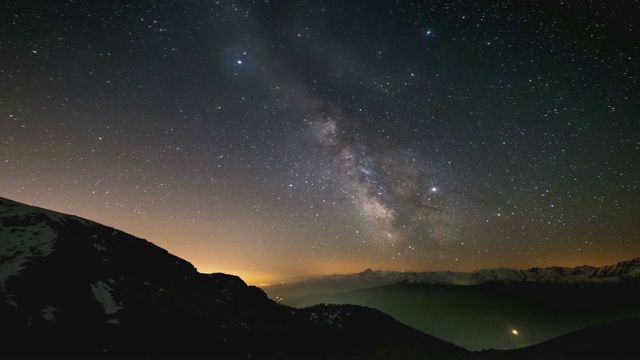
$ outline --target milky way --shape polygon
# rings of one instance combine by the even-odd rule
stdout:
[[[315,274],[359,271],[367,268],[401,270],[473,270],[478,268],[606,264],[640,255],[640,191],[639,7],[637,1],[575,1],[560,2],[516,1],[487,2],[457,1],[289,1],[277,2],[151,1],[126,3],[97,1],[4,2],[0,14],[0,196],[82,216],[145,238],[190,261],[202,272],[222,271],[238,274],[252,283],[276,281]]]
[[[357,139],[349,139],[340,125],[345,120],[337,113],[323,114],[314,109],[310,120],[307,120],[313,140],[321,146],[330,160],[326,166],[329,173],[336,178],[340,185],[337,189],[343,201],[356,209],[358,217],[366,223],[373,239],[384,244],[396,245],[412,249],[417,243],[423,245],[432,241],[444,241],[452,237],[451,223],[454,204],[446,204],[441,189],[434,184],[435,177],[430,174],[417,154],[409,154],[393,147],[386,146],[370,149]]]

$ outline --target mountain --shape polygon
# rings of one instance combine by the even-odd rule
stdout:
[[[329,276],[296,283],[273,286],[264,288],[270,297],[290,306],[303,307],[321,303],[354,304],[377,309],[412,327],[470,350],[495,349],[513,349],[538,344],[564,334],[603,322],[636,317],[640,317],[640,259],[635,259],[601,267],[582,266],[573,268],[554,267],[523,270],[507,269],[480,270],[469,273],[439,272],[400,272],[367,270],[357,274]],[[512,329],[519,331],[518,337],[513,335]]]
[[[640,348],[637,341],[637,330],[640,326],[640,318],[635,318],[608,322],[591,326],[556,338],[538,345],[510,351],[498,351],[492,350],[480,352],[478,360],[510,360],[514,359],[525,360],[541,360],[545,359],[566,360],[589,359],[605,359],[628,360],[637,359]]]
[[[640,257],[634,259],[600,267],[596,267],[585,265],[573,268],[556,266],[545,268],[533,268],[524,270],[504,268],[478,270],[471,272],[454,272],[448,271],[426,272],[405,272],[367,269],[363,272],[352,274],[337,274],[309,279],[300,282],[286,283],[269,286],[263,288],[270,298],[286,302],[294,301],[306,295],[341,292],[394,284],[402,282],[425,284],[476,285],[492,282],[510,283],[515,282],[533,282],[551,284],[575,284],[583,286],[591,286],[595,284],[608,284],[640,279]]]
[[[414,329],[377,310],[357,305],[319,305],[295,309],[270,300],[261,289],[247,285],[238,277],[225,274],[201,274],[190,264],[147,241],[85,219],[34,207],[0,198],[0,317],[4,328],[0,358],[183,358],[244,359],[554,359],[587,358],[602,359],[621,358],[637,348],[634,336],[640,320],[621,321],[571,333],[538,345],[517,350],[472,352]],[[512,292],[514,283],[490,282],[477,286],[461,286],[404,282],[367,291],[378,291],[383,288],[403,287],[409,297],[421,301],[415,290],[427,286],[443,289],[440,300],[455,305],[456,299],[450,297],[449,289],[484,289],[490,294]],[[494,299],[475,296],[474,302],[462,304],[468,309],[458,314],[464,320],[459,323],[447,322],[446,313],[438,313],[430,321],[470,331],[490,332],[488,328],[471,315],[474,308],[487,310]],[[520,303],[497,302],[493,306],[502,310],[529,306],[524,299],[532,293],[529,288],[517,290]],[[603,269],[603,274],[630,274],[626,266]],[[611,292],[610,296],[620,303],[625,301],[621,293]],[[529,336],[527,326],[517,327],[522,338]],[[389,299],[402,305],[404,298],[397,297]],[[397,289],[392,289],[391,296],[398,296]],[[563,294],[551,291],[551,297]],[[593,301],[581,301],[589,306]],[[528,285],[536,283],[516,282]]]
[[[19,357],[146,358],[185,358],[194,357],[252,359],[268,358],[309,359],[328,358],[358,359],[381,358],[469,358],[472,353],[404,325],[377,310],[351,305],[321,305],[303,309],[295,309],[271,301],[262,290],[245,284],[239,277],[223,274],[202,274],[186,261],[147,241],[88,220],[35,207],[0,198],[0,318],[5,329],[0,356],[7,358]]]
[[[445,284],[429,284],[411,283],[406,281],[395,284],[335,293],[311,294],[283,301],[289,306],[303,307],[321,303],[344,304],[355,304],[377,309],[412,327],[470,350],[495,349],[513,349],[537,344],[572,331],[603,322],[640,316],[640,282],[633,281],[602,285],[596,284],[589,286],[571,284],[524,282],[489,282],[478,285],[465,286]],[[514,329],[520,333],[516,336],[512,333]]]
[[[405,281],[413,283],[436,284],[476,285],[491,281],[511,282],[516,281],[529,281],[567,283],[574,283],[615,282],[628,279],[640,278],[640,257],[628,261],[624,261],[611,265],[596,267],[585,265],[571,268],[558,266],[543,268],[531,268],[526,270],[503,268],[478,270],[471,272],[454,272],[448,271],[426,272],[404,272],[367,269],[363,272],[352,274],[338,274],[306,280],[294,284],[298,286],[305,284],[318,284],[323,283],[328,284],[353,283],[382,285]],[[273,285],[271,288],[282,288],[287,285]]]

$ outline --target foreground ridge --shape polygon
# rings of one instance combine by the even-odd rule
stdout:
[[[567,335],[536,346],[512,351],[492,351],[472,352],[414,329],[375,309],[354,305],[319,305],[303,308],[294,308],[271,301],[261,289],[247,285],[237,276],[218,273],[202,275],[188,262],[147,241],[92,221],[39,208],[0,198],[0,316],[7,330],[0,355],[10,358],[32,357],[133,358],[293,359],[556,359],[584,358],[585,350],[577,345],[584,341],[591,341],[589,353],[595,359],[622,358],[633,351],[635,344],[628,336],[640,323],[638,319],[625,320]],[[634,272],[632,261],[629,265],[611,266],[598,271],[603,274],[628,274]]]
[[[295,309],[270,301],[260,288],[248,286],[238,277],[225,274],[201,274],[188,262],[147,241],[85,219],[34,207],[0,198],[0,313],[5,328],[12,329],[0,353],[12,357],[52,357],[56,356],[103,357],[141,357],[282,358],[368,358],[398,353],[411,357],[425,355],[448,358],[468,358],[469,353],[463,349],[403,325],[379,311],[359,306],[317,306],[304,309]],[[39,346],[24,346],[24,338]]]

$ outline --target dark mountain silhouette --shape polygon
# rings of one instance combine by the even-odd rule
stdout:
[[[640,351],[640,345],[637,340],[637,330],[640,326],[640,318],[633,318],[599,324],[564,335],[541,344],[516,350],[504,351],[489,350],[479,353],[479,360],[510,360],[514,359],[525,360],[572,360],[595,359],[628,360],[637,359]]]
[[[261,289],[246,285],[239,277],[223,274],[201,274],[189,263],[146,241],[108,227],[77,217],[34,207],[0,198],[0,316],[4,330],[0,358],[36,357],[41,358],[196,358],[233,359],[516,359],[618,358],[627,351],[635,350],[636,344],[631,336],[639,324],[637,320],[607,324],[567,335],[533,347],[509,351],[471,352],[404,325],[380,311],[356,305],[319,305],[298,309],[279,304],[269,299]],[[405,283],[397,286],[417,285]]]
[[[295,309],[272,302],[260,288],[248,286],[238,277],[224,274],[201,274],[189,263],[146,241],[108,227],[84,219],[26,205],[0,198],[0,318],[5,330],[0,354],[4,357],[125,357],[148,358],[166,357],[251,358],[420,358],[426,356],[437,358],[465,358],[470,354],[462,349],[403,325],[377,310],[356,306],[317,306],[305,309]]]

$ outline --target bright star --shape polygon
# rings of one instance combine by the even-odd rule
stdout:
[[[511,332],[513,333],[511,334],[518,335],[519,335],[518,331],[515,329],[514,328]]]

